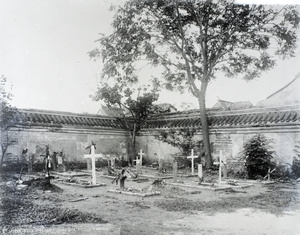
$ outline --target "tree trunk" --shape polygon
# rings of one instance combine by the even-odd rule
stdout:
[[[206,109],[205,98],[205,94],[206,88],[205,90],[201,90],[200,95],[198,98],[198,100],[200,108],[200,114],[202,129],[203,141],[205,153],[205,166],[206,168],[210,168],[212,164],[212,159],[210,146],[209,133],[209,128],[207,118]]]
[[[136,133],[135,126],[133,131],[129,131],[130,139],[130,146],[131,148],[129,152],[129,157],[128,159],[129,165],[133,165],[133,160],[135,160],[135,150],[136,140],[136,136],[135,131]]]
[[[129,147],[128,162],[129,166],[132,165],[133,165],[133,161],[135,153],[133,152],[135,152],[134,149],[135,149],[134,144],[131,137],[131,131],[130,133],[130,141],[129,145],[130,149]]]

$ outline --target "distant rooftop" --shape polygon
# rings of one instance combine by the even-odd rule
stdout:
[[[267,107],[286,106],[293,105],[300,106],[300,73],[298,73],[292,81],[291,81],[286,85],[269,96],[265,99],[259,102],[254,106],[258,107]]]
[[[247,101],[231,102],[222,100],[218,100],[217,103],[211,108],[213,109],[226,111],[233,110],[247,109],[253,107],[253,104],[251,102]]]

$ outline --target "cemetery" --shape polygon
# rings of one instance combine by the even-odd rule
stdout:
[[[299,180],[291,175],[291,168],[283,167],[288,163],[292,163],[291,147],[297,139],[300,128],[299,122],[300,110],[296,107],[283,107],[279,108],[253,108],[233,111],[215,110],[209,111],[210,125],[214,161],[212,169],[205,169],[205,161],[201,153],[201,132],[195,133],[196,145],[183,155],[179,154],[177,149],[162,141],[159,134],[172,128],[182,131],[199,125],[198,113],[171,113],[153,117],[145,123],[137,138],[136,154],[132,165],[128,164],[128,134],[122,127],[122,123],[114,117],[96,116],[54,112],[39,110],[20,110],[22,121],[10,131],[16,133],[3,169],[8,173],[2,174],[1,195],[7,203],[1,205],[2,217],[12,218],[2,220],[1,232],[7,234],[17,234],[23,230],[37,234],[44,229],[50,234],[60,231],[89,231],[91,235],[100,230],[104,234],[158,234],[171,231],[195,234],[200,227],[194,224],[196,214],[209,222],[209,215],[214,214],[215,218],[229,212],[229,224],[234,224],[234,220],[249,213],[255,216],[267,212],[274,216],[269,222],[286,223],[286,213],[299,207]],[[257,177],[249,179],[241,170],[244,166],[239,157],[250,141],[261,138],[260,146],[264,146],[264,136],[280,141],[271,146],[279,152],[274,159],[275,163]],[[201,224],[207,231],[216,231],[221,228]],[[230,225],[228,232],[235,226],[236,231],[243,231],[242,227]],[[293,232],[297,225],[293,224],[289,230]]]
[[[157,234],[180,231],[190,234],[198,234],[199,229],[208,232],[226,228],[230,232],[234,227],[237,234],[244,230],[234,222],[238,218],[246,218],[248,214],[258,218],[269,212],[273,217],[269,221],[264,219],[265,223],[274,224],[274,220],[280,224],[287,223],[298,216],[287,217],[287,213],[299,209],[299,167],[295,161],[300,130],[300,110],[298,105],[277,107],[263,106],[264,102],[270,104],[272,97],[267,100],[260,102],[260,106],[235,109],[233,103],[230,109],[224,109],[224,101],[220,101],[208,114],[213,162],[212,168],[206,170],[202,142],[201,127],[198,110],[186,112],[172,112],[153,116],[144,123],[137,136],[134,158],[129,162],[130,149],[129,136],[121,119],[111,116],[91,115],[39,110],[19,110],[19,123],[8,130],[11,137],[3,166],[3,173],[0,187],[2,200],[1,209],[1,234],[18,234],[23,230],[38,235],[46,226],[47,234],[55,234],[59,231],[89,231],[92,235],[101,229],[101,234]],[[219,225],[195,224],[200,218],[210,222],[210,215],[214,213],[214,219],[218,218],[225,212],[230,226]],[[181,145],[172,144],[172,136],[183,142],[187,132],[192,133],[187,150],[180,152]],[[297,222],[284,227],[283,232],[298,230]],[[259,167],[251,162],[251,151],[260,166],[267,164],[261,172]],[[273,230],[264,231],[258,230],[255,234],[282,231],[272,224]],[[242,156],[246,151],[248,155],[248,164]],[[259,223],[250,219],[245,224]],[[258,158],[261,149],[263,153],[263,159]]]
[[[1,5],[4,24],[0,24],[4,37],[1,44],[2,71],[0,83],[0,233],[9,235],[26,234],[36,235],[43,234],[120,234],[124,235],[177,234],[300,234],[300,74],[295,65],[299,63],[299,6],[288,3],[284,6],[234,1],[115,1],[61,1],[57,4],[51,1],[40,2],[31,0],[23,2],[5,1]],[[14,105],[12,89],[14,84],[20,96]],[[264,99],[265,89],[273,93]],[[295,72],[295,78],[283,84]],[[289,63],[279,61],[288,59]]]

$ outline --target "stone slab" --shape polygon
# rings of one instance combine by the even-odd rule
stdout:
[[[182,187],[186,187],[200,189],[210,190],[214,191],[218,191],[222,190],[231,189],[232,187],[233,186],[229,186],[223,187],[225,186],[217,187],[209,186],[193,185],[189,184],[173,183],[166,183],[169,185]]]
[[[90,173],[85,173],[69,172],[53,172],[55,171],[51,172],[51,174],[58,175],[58,176],[71,177],[77,177],[90,176],[91,174],[92,173],[88,174]]]
[[[108,192],[120,194],[125,194],[134,196],[147,197],[152,196],[161,195],[161,193],[157,191],[148,193],[139,193],[127,191],[115,190],[108,190]]]
[[[85,188],[91,188],[103,186],[108,186],[104,183],[98,183],[95,185],[82,185],[77,183],[73,183],[65,182],[62,180],[53,180],[58,182],[56,183],[61,183],[67,185],[80,187]]]
[[[117,176],[103,175],[98,175],[96,176],[104,177],[110,179],[115,179],[116,177]],[[130,177],[126,178],[126,181],[135,181],[139,179],[140,178],[128,178]]]

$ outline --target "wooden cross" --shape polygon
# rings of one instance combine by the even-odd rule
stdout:
[[[135,158],[137,159],[132,161],[136,162],[136,173],[139,174],[141,165],[141,160],[137,158]]]
[[[145,153],[143,153],[143,150],[141,148],[140,151],[138,154],[140,158],[140,165],[142,165],[142,161],[143,155],[145,155]]]
[[[189,159],[191,159],[192,166],[192,170],[191,168],[192,171],[191,174],[194,175],[194,158],[198,158],[198,156],[194,156],[194,152],[192,148],[191,153],[191,155],[186,157]]]
[[[104,156],[101,154],[95,154],[95,148],[93,144],[91,147],[91,153],[89,154],[84,154],[84,158],[88,159],[88,158],[92,160],[92,184],[95,185],[96,185],[96,175],[95,160],[96,158],[100,158]]]

